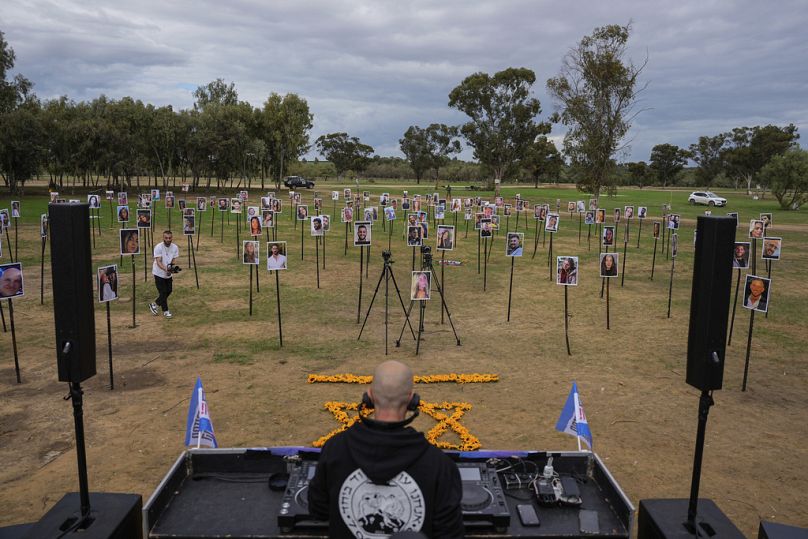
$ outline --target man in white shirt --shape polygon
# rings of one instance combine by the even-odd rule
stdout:
[[[154,247],[154,259],[152,272],[159,295],[155,301],[149,304],[149,308],[153,315],[158,316],[158,306],[162,308],[164,317],[170,319],[172,315],[169,309],[167,301],[168,296],[172,293],[173,283],[173,275],[169,270],[169,266],[172,266],[179,256],[179,250],[176,244],[172,243],[173,235],[170,230],[163,231],[163,242]]]
[[[267,259],[267,270],[283,270],[287,269],[286,262],[287,259],[285,255],[281,254],[279,244],[273,242],[270,246],[270,253]]]

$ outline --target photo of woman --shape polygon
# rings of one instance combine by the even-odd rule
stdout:
[[[184,199],[180,199],[178,203],[178,207],[180,211],[184,211],[187,207],[187,201]]]
[[[625,206],[624,209],[624,214],[626,219],[632,219],[634,214],[634,207],[632,206]]]
[[[192,213],[188,215],[184,215],[183,220],[183,234],[187,236],[193,236],[195,233],[195,215]],[[193,209],[190,210],[193,212]]]
[[[764,237],[764,231],[765,229],[763,220],[751,220],[749,230],[749,238],[760,239]]]
[[[453,250],[455,233],[455,227],[448,225],[439,225],[437,229],[437,250]]]
[[[120,229],[120,255],[135,255],[140,254],[139,229]]]
[[[203,212],[206,211],[207,207],[207,199],[204,197],[197,197],[197,211]]]
[[[267,270],[271,271],[278,270],[287,270],[286,241],[282,242],[271,242],[267,244],[267,252],[268,256],[267,261]]]
[[[298,205],[297,208],[296,214],[297,216],[297,220],[301,221],[309,219],[308,218],[308,209],[307,205]]]
[[[257,215],[253,215],[249,220],[250,236],[260,236],[262,232],[262,223],[261,219]]]
[[[602,234],[602,245],[606,246],[610,246],[614,245],[614,236],[615,226],[604,226]]]
[[[12,201],[11,204],[11,214],[12,218],[19,218],[20,216],[20,202],[18,201]]]
[[[164,201],[164,205],[166,209],[173,209],[175,205],[175,197],[172,195],[167,194],[165,197]]]
[[[430,300],[431,284],[431,272],[427,271],[412,271],[411,296],[411,300],[416,301]]]
[[[273,198],[271,202],[272,206],[272,209],[275,214],[280,214],[282,210],[282,207],[281,200],[276,198]]]
[[[151,224],[151,210],[147,209],[137,209],[137,228],[150,228]]]
[[[353,221],[353,208],[349,207],[345,207],[347,208],[343,208],[341,213],[342,215],[342,222],[345,223],[349,223]]]
[[[614,211],[614,221],[616,224],[620,222],[621,218],[621,209],[619,208],[615,208]]]
[[[243,264],[248,264],[257,265],[259,258],[259,242],[252,240],[243,241],[243,245],[242,254]]]
[[[128,203],[128,194],[125,192],[119,192],[117,196],[118,204],[119,205],[127,205]],[[56,199],[53,197],[54,193],[52,193],[51,192],[52,198]],[[56,193],[57,198],[58,197],[58,193]]]
[[[597,209],[595,215],[595,223],[598,224],[603,224],[605,221],[605,209],[600,208],[602,209]]]
[[[274,216],[272,210],[262,210],[262,227],[272,228],[274,225]]]
[[[653,225],[653,237],[657,240],[660,236],[660,232],[661,226],[660,222],[654,222]]]
[[[128,206],[118,206],[117,211],[117,222],[121,223],[125,223],[129,221],[129,210]]]
[[[89,194],[87,200],[90,209],[96,209],[100,208],[99,196],[93,194]],[[12,208],[13,210],[13,205]]]
[[[547,217],[545,224],[545,230],[548,232],[557,232],[558,229],[559,215],[558,213],[549,213]]]
[[[600,276],[608,278],[613,277],[617,277],[619,272],[618,267],[619,253],[600,253]]]
[[[557,259],[557,285],[577,286],[577,279],[578,257],[571,257],[559,256]]]
[[[101,266],[97,271],[98,293],[98,301],[102,303],[118,299],[117,286],[118,286],[117,271],[117,265]]]

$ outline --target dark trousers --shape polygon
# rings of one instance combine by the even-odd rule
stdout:
[[[159,294],[158,298],[156,299],[154,303],[161,307],[163,311],[168,311],[169,309],[167,301],[168,297],[172,292],[173,286],[173,279],[169,278],[162,278],[156,275],[154,275],[155,284]]]

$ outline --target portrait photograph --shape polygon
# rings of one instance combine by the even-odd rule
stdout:
[[[653,225],[653,237],[657,240],[660,236],[660,232],[661,226],[660,222],[654,222]]]
[[[618,265],[619,257],[619,253],[600,253],[600,277],[608,278],[617,277],[619,273]]]
[[[763,312],[767,312],[770,299],[770,292],[771,280],[767,278],[747,274],[745,282],[743,306],[748,309]]]
[[[338,201],[340,197],[339,191],[331,191],[331,200],[334,201]]]
[[[576,203],[576,209],[577,213],[585,213],[586,211],[586,205],[584,201],[579,199]]]
[[[762,250],[762,258],[766,260],[779,260],[781,255],[781,250],[782,238],[778,237],[767,237],[763,239]]]
[[[614,245],[615,239],[615,226],[604,226],[602,232],[602,246],[610,246]]]
[[[314,210],[318,210],[322,209],[322,198],[316,197],[313,200]]]
[[[772,214],[770,213],[761,213],[759,218],[764,224],[764,231],[770,227],[773,223],[772,222]]]
[[[380,197],[379,202],[381,206],[385,206],[388,204],[389,200],[389,193],[383,193]]]
[[[98,297],[98,301],[102,303],[118,299],[118,278],[117,265],[109,265],[105,266],[99,267],[97,271]]]
[[[511,257],[519,257],[523,256],[524,233],[508,232],[506,240],[506,256]]]
[[[150,228],[151,224],[151,210],[147,209],[137,209],[137,228]]]
[[[557,256],[557,276],[556,285],[577,286],[577,279],[578,257],[564,256]]]
[[[363,191],[362,196],[364,201],[369,201],[370,199],[370,195],[369,191]]]
[[[462,208],[462,202],[460,198],[453,198],[451,204],[451,212],[454,213],[458,213]]]
[[[437,219],[441,220],[445,219],[445,206],[438,204],[435,208],[435,219]]]
[[[252,265],[257,265],[259,260],[259,241],[253,240],[244,240],[242,248],[242,260],[243,264]]]
[[[24,288],[22,266],[19,262],[0,265],[0,299],[11,299],[24,296]]]
[[[386,220],[391,221],[396,219],[396,211],[394,207],[392,206],[387,206],[389,207],[385,207],[384,213],[385,213]]]
[[[597,199],[593,198],[590,198],[588,202],[588,208],[593,211],[597,210]]]
[[[367,246],[371,244],[371,235],[372,231],[371,226],[371,222],[367,221],[354,222],[354,246]]]
[[[492,237],[492,223],[490,218],[484,218],[480,220],[480,238],[488,238]]]
[[[559,213],[549,213],[546,220],[545,225],[545,230],[548,232],[553,232],[553,233],[558,231],[559,217]]]
[[[274,227],[274,214],[272,210],[266,209],[268,210],[262,210],[262,227],[270,228]]]
[[[420,222],[419,225],[420,225],[422,230],[421,235],[422,233],[422,239],[425,240],[429,238],[429,223],[425,221],[424,222]]]
[[[619,223],[621,219],[621,209],[619,208],[615,208],[614,211],[614,221],[615,223]]]
[[[50,202],[53,203],[58,199],[59,195],[59,193],[57,192],[50,192],[49,196],[50,198]]]
[[[415,224],[417,225],[407,227],[407,247],[418,247],[422,245],[422,230],[419,224]]]
[[[152,189],[150,193],[150,194],[152,201],[159,201],[160,199],[160,190],[158,189]]]
[[[110,190],[106,190],[105,193],[105,199],[109,201],[113,200],[115,196],[115,195],[114,191]]]
[[[322,225],[324,233],[325,232],[329,232],[330,230],[330,216],[325,214],[320,216],[322,220]]]
[[[670,214],[668,217],[668,227],[666,228],[673,230],[677,230],[679,229],[680,221],[680,215],[678,214]]]
[[[18,201],[12,201],[11,204],[11,214],[12,218],[19,218],[20,216],[20,202]]]
[[[474,218],[473,207],[469,207],[464,209],[464,220],[471,220]]]
[[[48,214],[41,214],[40,219],[40,237],[45,239],[48,235]]]
[[[324,231],[323,229],[322,216],[311,216],[310,223],[310,232],[312,236],[323,236]]]
[[[178,201],[178,206],[179,210],[184,211],[187,207],[187,201],[183,198]]]
[[[475,212],[475,218],[474,229],[476,230],[480,230],[481,226],[481,222],[483,218],[483,214],[481,212],[477,212],[476,214]]]
[[[135,228],[136,229],[120,229],[120,255],[135,255],[140,254],[140,244],[139,229]]]
[[[267,196],[262,196],[261,198],[260,196],[260,201],[261,209],[263,210],[267,209],[271,209],[271,197]]]
[[[527,204],[527,200],[517,199],[516,202],[516,211],[523,212]]]
[[[503,215],[506,216],[510,216],[512,213],[512,205],[510,204],[505,204],[503,207]]]
[[[353,208],[348,207],[341,209],[341,214],[343,224],[344,223],[349,223],[353,221]]]
[[[363,220],[366,221],[373,221],[373,209],[368,207],[369,208],[364,208],[363,213]]]
[[[505,204],[504,201],[504,197],[500,196],[496,196],[495,199],[495,204],[497,207],[501,207]]]
[[[647,215],[647,207],[642,206],[638,206],[638,218],[641,219],[645,219]]]
[[[167,194],[164,199],[164,207],[167,209],[173,209],[175,205],[175,198],[173,195],[169,195]]]
[[[241,214],[242,212],[242,201],[238,198],[231,198],[230,201],[230,212],[233,214]]]
[[[764,224],[764,220],[751,220],[749,228],[749,238],[756,239],[763,239],[765,231]]]
[[[121,223],[125,223],[129,221],[129,207],[124,205],[125,206],[117,206],[117,222]]]
[[[403,210],[409,210],[411,206],[410,201],[408,198],[403,198],[401,204],[402,211]]]
[[[590,210],[589,210],[585,212],[584,217],[584,224],[589,225],[593,225],[595,221],[594,211]]]
[[[217,202],[217,206],[219,211],[225,212],[228,211],[229,207],[229,199],[225,198],[219,198]]]
[[[195,215],[195,211],[194,208],[188,207],[187,207],[182,210],[182,215],[185,216],[191,215]]]
[[[271,271],[280,270],[287,270],[287,241],[282,241],[280,242],[267,242],[267,270]]]
[[[190,186],[188,183],[183,183],[181,186],[181,191],[184,192],[189,192]]]
[[[632,206],[625,206],[624,209],[624,215],[626,219],[632,219],[634,215],[634,207]]]
[[[249,206],[247,209],[247,217],[249,221],[249,218],[255,217],[259,215],[259,207],[257,206]]]
[[[751,244],[750,242],[735,242],[734,247],[734,251],[732,267],[739,269],[744,269],[749,267]]]
[[[96,209],[100,208],[100,200],[98,195],[93,194],[89,194],[87,197],[87,202],[91,210],[92,209]],[[12,208],[13,210],[13,205]]]
[[[534,206],[534,219],[540,219],[542,211],[541,213],[542,206],[538,204]]]
[[[350,199],[351,197],[351,189],[347,188],[346,187],[343,191],[343,195],[344,199]]]
[[[282,204],[281,200],[277,198],[273,198],[271,201],[272,209],[275,214],[280,214],[282,211]]]
[[[151,204],[152,202],[150,193],[143,193],[139,195],[139,207],[149,209],[147,208],[151,208]]]
[[[572,213],[573,212],[576,210],[576,203],[572,201],[568,201],[568,205],[567,208],[568,212]]]
[[[297,220],[301,221],[306,220],[307,220],[309,216],[308,211],[308,206],[306,205],[298,205],[296,210]]]
[[[241,190],[239,193],[239,198],[242,202],[246,202],[248,200],[249,194],[247,190]]]
[[[421,210],[421,202],[418,198],[414,199],[411,205],[412,206],[412,210],[417,212]]]
[[[118,205],[127,205],[128,203],[128,196],[127,192],[118,192],[117,197]],[[57,195],[58,197],[58,192]]]
[[[203,212],[206,211],[207,207],[207,199],[204,197],[197,197],[197,211]]]
[[[455,232],[455,227],[451,225],[439,225],[437,228],[437,250],[443,251],[448,250],[454,250]]]
[[[191,236],[195,234],[195,215],[193,213],[183,216],[183,234],[187,236]],[[190,210],[193,212],[193,209]]]
[[[494,213],[495,206],[487,205],[483,207],[483,213],[485,218],[490,218]]]
[[[431,289],[431,271],[412,271],[411,294],[411,300],[416,301],[424,301],[430,299]]]
[[[605,221],[605,209],[600,208],[602,209],[597,209],[595,215],[595,220],[596,224],[603,224]]]

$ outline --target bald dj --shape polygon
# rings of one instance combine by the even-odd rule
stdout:
[[[316,518],[329,521],[329,538],[371,537],[408,531],[419,532],[430,538],[462,538],[464,534],[461,508],[462,488],[458,468],[447,455],[427,442],[423,434],[408,426],[417,415],[419,396],[413,392],[413,374],[409,367],[397,361],[386,361],[376,368],[368,392],[363,395],[361,406],[374,409],[373,418],[364,418],[345,431],[333,436],[323,447],[314,476],[309,487],[308,498],[310,514]],[[406,418],[408,410],[414,413]]]

